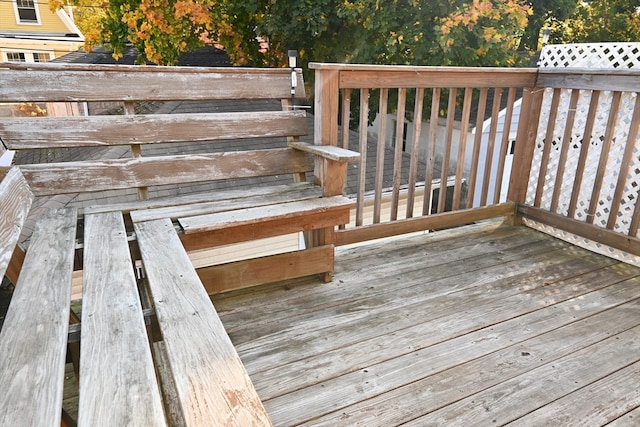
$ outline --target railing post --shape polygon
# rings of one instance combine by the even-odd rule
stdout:
[[[525,88],[523,92],[520,115],[515,144],[514,156],[510,179],[507,199],[517,204],[525,202],[526,197],[528,182],[532,164],[541,112],[544,90],[540,88],[535,87],[533,88]],[[515,216],[513,223],[520,223],[519,217]]]

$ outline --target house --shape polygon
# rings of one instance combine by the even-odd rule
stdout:
[[[75,24],[67,11],[60,9],[55,12],[50,12],[46,1],[24,0],[10,0],[0,2],[0,60],[16,62],[46,62],[79,49],[84,43],[84,36]]]

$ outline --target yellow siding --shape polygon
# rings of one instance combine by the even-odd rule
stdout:
[[[18,24],[16,16],[13,2],[9,1],[0,1],[0,29],[4,30],[28,32],[36,33],[41,32],[52,33],[59,33],[66,34],[70,31],[57,14],[51,12],[46,5],[46,1],[40,0],[36,5],[39,10],[40,24]]]

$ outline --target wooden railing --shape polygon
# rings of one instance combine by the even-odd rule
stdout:
[[[352,223],[338,233],[338,244],[344,244],[411,232],[459,225],[487,218],[502,216],[526,217],[633,254],[640,254],[640,240],[636,239],[640,217],[640,205],[636,204],[640,182],[640,96],[640,70],[558,70],[392,66],[333,64],[314,64],[309,65],[315,71],[315,144],[347,146],[360,152],[363,159],[347,186],[356,189],[357,206]]]

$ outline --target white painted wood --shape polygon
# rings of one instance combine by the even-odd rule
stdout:
[[[85,223],[81,349],[79,417],[78,426],[165,426],[163,409],[144,320],[122,214],[115,212],[85,216]]]
[[[216,312],[187,256],[170,220],[159,220],[134,224],[157,315],[186,425],[226,425],[230,426],[271,425],[269,418]]]
[[[0,426],[60,426],[68,327],[76,225],[76,209],[56,209],[44,211],[35,227],[20,276],[0,334]]]
[[[26,181],[18,168],[12,168],[0,184],[0,214],[0,277],[3,277],[12,256],[12,254],[20,236],[21,230],[33,201],[34,197],[30,190]]]

